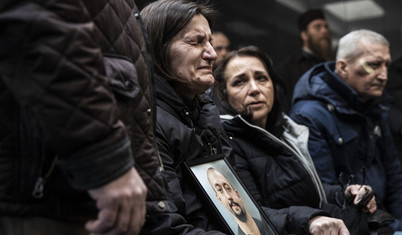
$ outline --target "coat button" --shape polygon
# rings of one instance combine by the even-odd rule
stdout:
[[[128,90],[132,90],[134,87],[132,83],[130,82],[132,81],[127,80],[126,82],[125,80],[125,85]]]
[[[146,111],[148,114],[151,113],[151,108],[148,108]]]
[[[163,201],[159,201],[161,202],[158,202],[158,206],[162,209],[166,208],[165,207],[165,203]]]
[[[139,13],[135,13],[134,15],[138,20],[139,16]]]
[[[331,112],[334,110],[334,106],[331,104],[327,104],[327,109],[330,113]]]
[[[339,137],[338,139],[338,143],[341,144],[343,144],[343,138]]]

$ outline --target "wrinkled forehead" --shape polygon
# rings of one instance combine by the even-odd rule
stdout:
[[[376,42],[371,42],[363,40],[363,41],[358,44],[358,46],[360,50],[360,55],[354,60],[356,61],[360,60],[363,57],[367,59],[389,61],[391,60],[391,56],[389,46],[385,44]]]

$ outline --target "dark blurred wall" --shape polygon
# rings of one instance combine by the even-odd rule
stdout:
[[[223,32],[230,38],[233,48],[245,45],[254,45],[259,47],[273,58],[274,63],[278,63],[278,61],[300,49],[301,46],[296,22],[299,14],[294,8],[281,4],[279,0],[210,0],[219,14],[218,15],[213,30],[218,30]],[[328,20],[335,50],[338,39],[351,30],[359,28],[367,28],[378,32],[384,35],[391,43],[391,56],[395,58],[402,55],[402,40],[400,36],[400,24],[402,20],[402,14],[399,13],[402,8],[402,1],[380,0],[376,0],[377,4],[381,5],[385,11],[385,15],[380,18],[350,22],[345,22],[326,12],[327,20]],[[321,7],[326,3],[337,2],[333,0],[294,0],[294,4],[305,9]],[[137,0],[137,5],[141,9],[152,0]]]
[[[211,1],[218,13],[213,30],[223,31],[229,37],[233,49],[246,45],[253,45],[257,46],[271,56],[274,62],[295,51],[300,47],[296,23],[297,14],[272,0],[265,1],[257,0],[236,1],[230,0],[217,0]],[[147,4],[152,1],[141,0],[136,2],[140,10]],[[280,12],[280,15],[287,14],[286,21],[279,21],[278,12]]]

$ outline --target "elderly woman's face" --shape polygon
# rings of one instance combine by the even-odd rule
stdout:
[[[210,42],[211,40],[211,31],[208,22],[205,17],[200,14],[194,16],[190,23],[184,28],[174,37],[168,50],[168,62],[171,73],[178,81],[174,87],[179,94],[187,98],[192,99],[197,95],[202,93],[214,84],[214,78],[212,74],[212,63],[216,60],[217,56]]]
[[[226,87],[229,105],[239,113],[243,112],[245,109],[251,111],[253,115],[252,119],[252,123],[258,126],[265,128],[267,117],[273,106],[274,102],[274,89],[272,81],[264,65],[257,57],[250,56],[233,57],[227,65],[225,72]]]

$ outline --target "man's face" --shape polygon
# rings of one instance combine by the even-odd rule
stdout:
[[[302,37],[304,46],[305,46],[316,54],[318,55],[322,54],[321,50],[327,50],[332,49],[331,46],[331,40],[329,32],[329,29],[326,20],[322,19],[318,19],[311,21],[308,25],[305,31],[302,32]]]
[[[224,206],[235,216],[241,221],[246,222],[246,211],[244,207],[243,202],[238,192],[232,188],[231,184],[224,176],[217,171],[213,170],[214,171],[208,171],[208,178],[211,185],[214,189],[216,196],[223,206]]]
[[[389,66],[391,62],[391,58],[388,46],[380,44],[371,44],[362,40],[360,45],[364,53],[351,62],[345,62],[345,68],[340,67],[338,70],[338,63],[343,63],[340,61],[337,62],[337,74],[360,95],[364,100],[381,96],[386,85],[388,77],[387,76]]]
[[[221,33],[215,33],[213,34],[212,35],[212,43],[213,47],[216,52],[217,56],[215,63],[217,63],[223,59],[225,55],[229,52],[230,42],[228,38],[223,34]]]

